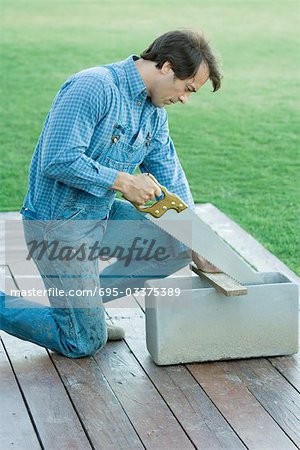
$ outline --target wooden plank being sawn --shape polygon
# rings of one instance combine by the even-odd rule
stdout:
[[[199,269],[193,264],[191,264],[190,267],[192,271],[204,279],[218,291],[221,292],[226,296],[239,296],[247,294],[247,288],[234,280],[223,272],[214,273],[204,272]]]

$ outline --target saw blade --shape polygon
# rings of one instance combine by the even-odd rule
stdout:
[[[258,278],[258,274],[251,267],[241,256],[237,254],[233,248],[228,244],[207,224],[192,210],[188,208],[179,213],[172,209],[167,211],[164,215],[159,218],[155,218],[150,214],[146,214],[146,217],[177,240],[200,255],[223,272],[242,284],[257,282]]]

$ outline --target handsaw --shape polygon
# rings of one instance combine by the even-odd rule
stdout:
[[[147,218],[180,242],[193,251],[204,258],[223,272],[242,284],[250,284],[258,281],[259,276],[243,258],[227,243],[206,223],[177,195],[169,192],[166,187],[161,185],[152,174],[147,174],[160,188],[164,197],[156,201],[150,206],[140,205],[134,202],[131,202],[139,211],[145,214]]]

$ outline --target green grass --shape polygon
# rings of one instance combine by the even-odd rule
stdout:
[[[299,92],[299,3],[295,1],[192,0],[185,2],[178,0],[159,1],[155,0],[118,1],[86,0],[2,0],[0,4],[2,19],[1,83],[2,93],[1,128],[1,211],[19,210],[27,187],[27,173],[31,157],[44,120],[56,92],[67,77],[84,68],[123,59],[132,53],[139,53],[151,40],[164,31],[178,27],[202,28],[211,39],[221,58],[224,76],[222,91],[212,94],[208,86],[192,98],[187,106],[177,105],[169,108],[170,128],[177,150],[188,177],[196,202],[211,202],[236,221],[296,272],[300,274],[299,257],[300,216],[299,205],[299,109],[297,105]]]

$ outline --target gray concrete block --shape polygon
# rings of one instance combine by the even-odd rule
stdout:
[[[279,272],[270,273],[260,273],[262,282],[247,285],[248,295],[236,297],[228,297],[218,292],[207,283],[198,277],[182,277],[151,280],[144,284],[147,289],[146,304],[146,341],[148,350],[156,364],[161,365],[228,359],[295,354],[298,350],[298,286]]]

